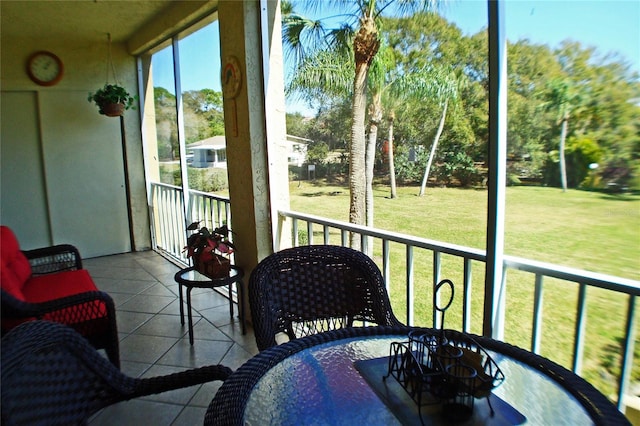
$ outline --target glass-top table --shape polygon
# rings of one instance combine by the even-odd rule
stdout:
[[[181,324],[184,325],[184,310],[183,293],[182,286],[186,287],[186,297],[188,324],[188,331],[190,344],[194,345],[193,324],[191,298],[191,292],[193,288],[206,289],[213,289],[217,287],[228,287],[228,293],[230,316],[232,320],[234,313],[232,288],[235,283],[238,295],[238,309],[243,335],[246,331],[245,326],[244,301],[243,290],[244,287],[243,282],[244,273],[243,269],[232,264],[228,276],[217,278],[211,278],[197,271],[194,266],[182,269],[175,274],[174,279],[178,284]]]
[[[411,414],[412,404],[396,406],[387,393],[401,394],[404,390],[390,377],[383,381],[381,376],[386,375],[391,342],[407,340],[408,328],[365,327],[340,330],[298,340],[263,351],[239,369],[223,384],[210,405],[204,424],[262,425],[266,424],[291,425],[310,424],[363,425],[421,424],[420,417]],[[580,377],[552,362],[529,352],[495,340],[474,336],[497,363],[506,377],[502,385],[493,390],[490,401],[496,409],[492,417],[485,399],[476,399],[473,417],[462,424],[468,425],[510,425],[517,424],[550,425],[629,424],[623,415],[606,398]],[[423,418],[425,424],[446,424],[437,409],[429,408]],[[368,377],[359,363],[372,359]]]

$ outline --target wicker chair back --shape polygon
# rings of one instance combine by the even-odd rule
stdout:
[[[276,336],[285,333],[289,340],[330,330],[354,326],[354,321],[381,325],[401,325],[393,313],[381,273],[378,267],[367,255],[351,248],[327,245],[312,245],[286,249],[268,256],[253,270],[249,285],[249,299],[257,347],[261,350],[277,345]]]

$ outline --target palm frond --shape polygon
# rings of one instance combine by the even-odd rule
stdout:
[[[326,37],[325,30],[321,21],[317,20],[312,20],[296,14],[290,14],[283,17],[283,42],[287,58],[292,60],[297,64],[311,53],[306,51],[309,46],[316,48],[321,48],[326,46]]]
[[[453,74],[446,69],[427,66],[417,71],[401,75],[389,84],[389,90],[391,94],[404,99],[422,99],[427,98],[436,99],[442,106],[447,100],[454,101],[458,98],[458,81]]]
[[[386,13],[391,14],[396,17],[406,17],[421,12],[437,10],[440,5],[445,2],[442,0],[377,0],[377,10],[375,14],[375,18],[382,16]]]
[[[296,70],[286,87],[285,92],[289,95],[299,94],[306,91],[313,94],[311,96],[318,96],[324,94],[331,96],[343,96],[351,92],[354,72],[354,68],[353,63],[350,59],[343,56],[337,55],[335,51],[322,51],[311,57],[306,58]]]

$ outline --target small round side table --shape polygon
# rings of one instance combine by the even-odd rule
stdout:
[[[199,273],[193,266],[179,271],[175,274],[174,279],[178,284],[179,288],[180,310],[181,324],[184,325],[184,315],[182,286],[186,286],[186,292],[189,339],[191,345],[193,345],[193,326],[191,300],[191,290],[194,288],[208,288],[213,289],[217,287],[229,286],[229,299],[230,313],[232,320],[234,312],[232,293],[232,284],[236,283],[238,294],[238,305],[239,317],[242,327],[242,333],[245,334],[244,296],[243,281],[244,272],[241,268],[232,265],[229,276],[220,278],[211,278]]]

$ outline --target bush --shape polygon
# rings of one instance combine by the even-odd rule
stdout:
[[[426,150],[417,150],[414,162],[409,160],[409,153],[407,149],[403,149],[399,146],[394,155],[394,166],[397,179],[402,182],[409,183],[420,183],[422,179],[427,160],[427,154]]]
[[[475,167],[473,159],[464,152],[453,152],[449,151],[444,153],[441,162],[434,168],[434,174],[438,181],[442,181],[446,184],[450,184],[455,178],[461,186],[469,186],[481,181],[481,176],[480,171]]]
[[[474,162],[472,158],[463,153],[459,153],[456,158],[460,161],[455,165],[453,172],[453,177],[457,179],[461,186],[470,186],[475,184],[480,181],[481,177],[479,170],[475,167]]]
[[[565,152],[567,186],[571,188],[588,185],[591,181],[589,174],[589,164],[600,162],[603,154],[597,143],[592,139],[588,137],[570,137],[567,141]],[[559,166],[559,150],[554,150],[549,153],[544,170],[544,180],[546,184],[557,187],[561,186],[561,182]]]
[[[322,164],[326,161],[329,151],[328,145],[323,142],[313,142],[308,145],[307,152],[307,162],[310,164],[314,164],[318,166]]]
[[[208,168],[192,168],[188,168],[189,187],[192,189],[210,193],[213,192],[219,192],[228,189],[228,179],[226,169]]]

